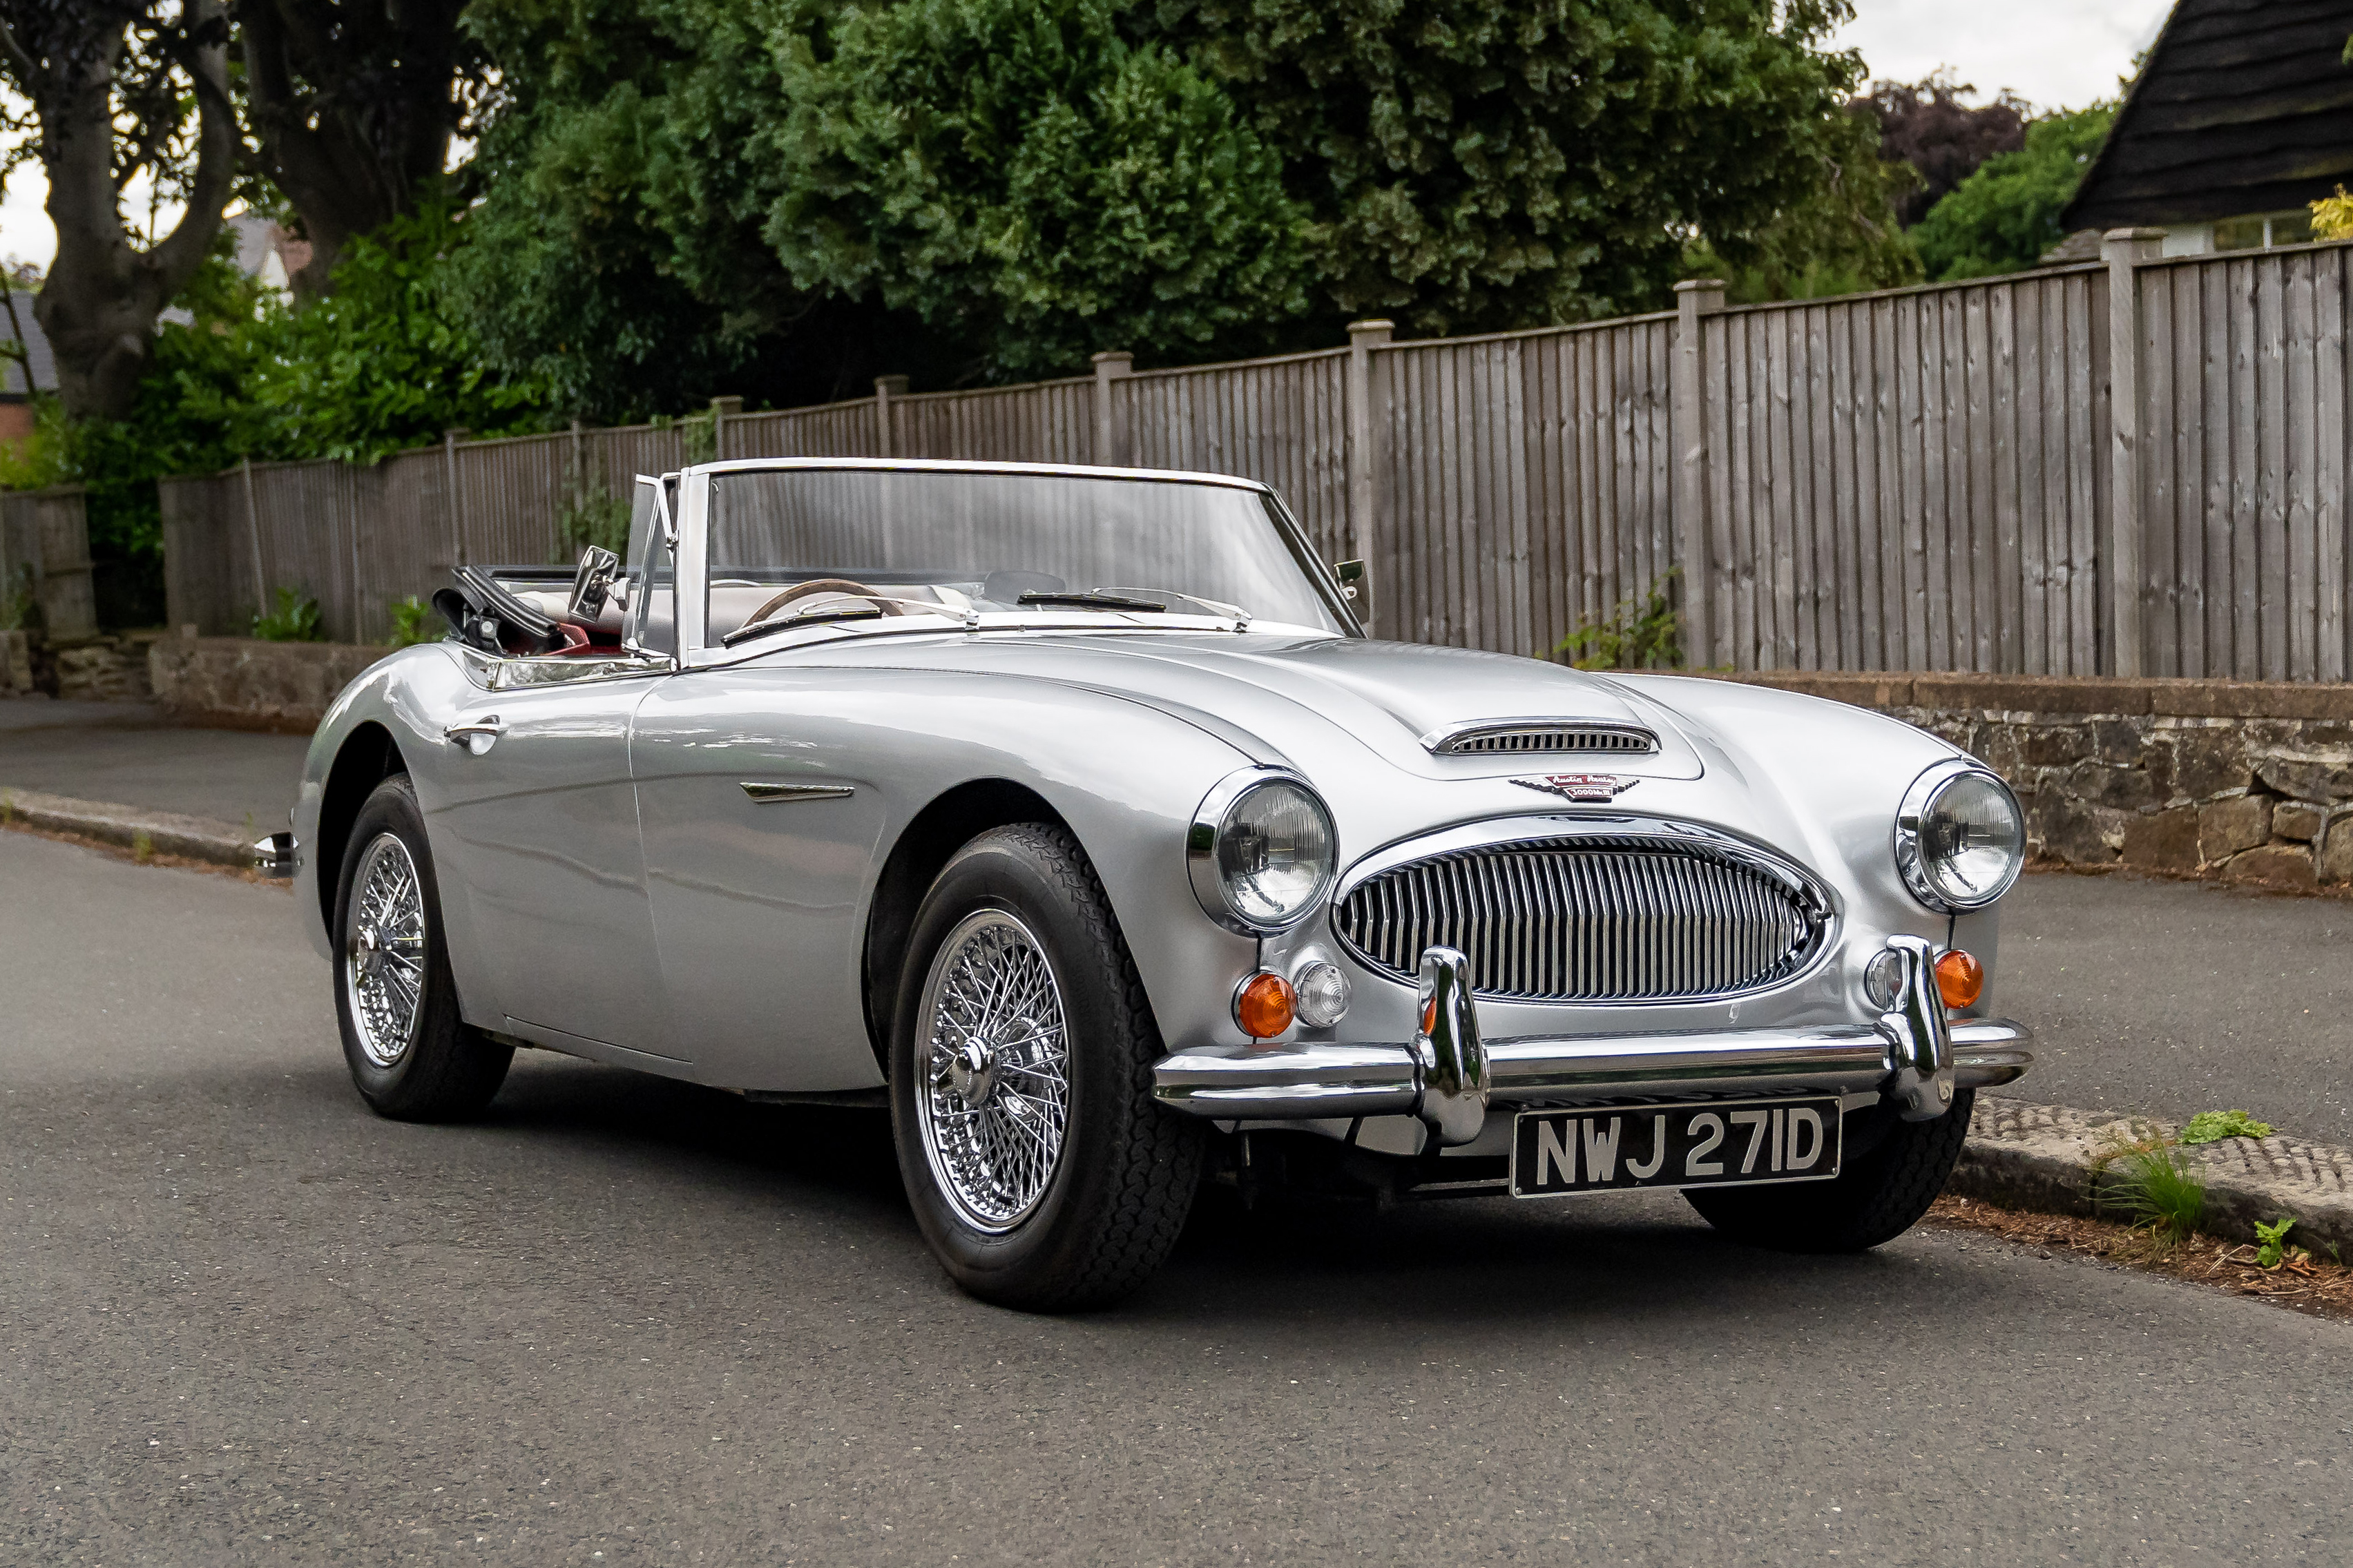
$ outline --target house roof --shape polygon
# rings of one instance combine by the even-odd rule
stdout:
[[[2353,70],[2342,59],[2353,26],[2353,0],[2178,0],[2127,94],[2106,140],[2062,218],[2065,229],[2189,223],[2292,209],[2328,195],[2339,181],[2353,182]]]
[[[16,324],[23,332],[35,389],[46,392],[55,391],[58,384],[53,352],[33,314],[34,290],[10,290],[9,299],[14,307]],[[22,401],[28,395],[24,367],[12,357],[0,366],[0,401]],[[0,341],[14,340],[16,329],[11,327],[6,311],[0,311]]]

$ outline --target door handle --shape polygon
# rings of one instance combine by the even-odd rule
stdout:
[[[471,754],[479,756],[486,752],[505,731],[505,726],[498,716],[493,715],[477,721],[463,722],[448,726],[443,732],[445,740],[463,744]]]

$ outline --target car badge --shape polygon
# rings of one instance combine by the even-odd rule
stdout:
[[[1526,788],[1557,795],[1572,802],[1594,804],[1607,803],[1639,783],[1639,779],[1602,773],[1550,774],[1542,778],[1514,778],[1511,782]]]

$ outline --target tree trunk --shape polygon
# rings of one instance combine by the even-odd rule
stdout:
[[[442,175],[458,112],[454,93],[460,45],[458,22],[465,0],[241,0],[237,10],[245,59],[248,114],[267,174],[294,207],[311,248],[311,259],[292,279],[298,298],[314,298],[328,292],[334,266],[349,242],[412,210],[418,195]]]
[[[147,250],[136,249],[122,218],[114,174],[114,77],[125,52],[124,24],[119,16],[68,7],[68,20],[10,16],[7,43],[40,122],[40,153],[49,184],[47,209],[57,231],[58,253],[33,309],[56,358],[61,403],[75,417],[117,419],[128,415],[152,355],[159,314],[201,266],[218,230],[234,174],[237,134],[226,94],[226,47],[219,42],[197,48],[191,57],[210,91],[199,89],[198,163],[186,211],[171,234]],[[185,16],[195,36],[222,16],[219,0],[193,0]],[[27,20],[48,22],[46,34]]]

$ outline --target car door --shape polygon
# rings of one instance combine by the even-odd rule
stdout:
[[[705,1081],[738,1088],[825,1092],[874,1086],[881,1081],[865,1028],[861,979],[863,901],[889,807],[871,751],[873,713],[893,672],[766,668],[691,669],[657,686],[637,710],[632,743],[649,891],[670,1013]]]
[[[546,1032],[672,1060],[683,1058],[666,1026],[629,761],[630,719],[665,677],[648,672],[472,692],[448,726],[440,827],[448,864],[463,885],[496,1007],[512,1031],[530,1038]]]

